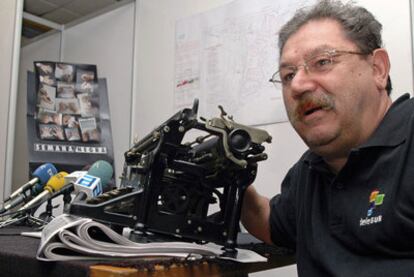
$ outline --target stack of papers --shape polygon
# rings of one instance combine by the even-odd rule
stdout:
[[[37,259],[44,261],[87,260],[150,257],[168,257],[200,259],[204,257],[212,258],[227,259],[245,263],[248,262],[264,262],[268,259],[252,251],[243,249],[237,249],[237,254],[233,257],[229,257],[223,256],[224,252],[222,246],[211,243],[200,245],[201,244],[182,242],[162,242],[140,243],[134,242],[117,233],[107,226],[88,218],[82,218],[70,215],[64,214],[57,217],[48,224],[43,230],[41,236],[41,242],[37,254]]]

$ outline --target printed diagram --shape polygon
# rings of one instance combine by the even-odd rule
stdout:
[[[299,5],[305,5],[304,1],[289,1],[278,3],[274,1],[266,0],[251,2],[245,0],[235,2],[218,9],[178,21],[176,25],[175,84],[174,90],[175,110],[190,106],[195,97],[200,98],[200,114],[208,118],[217,115],[217,106],[222,105],[237,121],[250,125],[259,125],[283,121],[287,120],[282,98],[282,92],[275,87],[269,80],[273,73],[277,71],[279,55],[277,45],[279,28],[293,13]]]

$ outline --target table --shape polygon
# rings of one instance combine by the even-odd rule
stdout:
[[[263,263],[255,263],[243,264],[230,261],[219,260],[207,261],[188,261],[184,262],[169,258],[167,259],[158,258],[134,259],[128,259],[120,261],[77,261],[49,262],[37,261],[36,254],[40,240],[35,238],[27,237],[19,235],[23,231],[34,231],[31,228],[22,226],[14,226],[0,229],[0,276],[24,276],[35,277],[39,276],[58,277],[88,276],[95,277],[115,277],[119,276],[126,277],[135,277],[194,276],[241,277],[246,276],[250,273],[288,265],[294,263],[294,257],[292,253],[284,249],[276,248],[270,248],[262,244],[253,244],[247,247],[260,250],[259,253],[268,255],[269,262]]]

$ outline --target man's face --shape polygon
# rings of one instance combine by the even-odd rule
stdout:
[[[372,64],[372,55],[343,54],[333,57],[332,69],[325,72],[308,72],[304,67],[300,66],[296,74],[289,85],[283,87],[283,96],[289,119],[295,129],[309,147],[317,153],[325,157],[346,156],[351,148],[361,144],[367,137],[367,132],[372,132],[372,128],[366,128],[374,119],[378,118],[379,90],[375,82],[374,72]],[[302,27],[287,40],[281,55],[280,64],[297,66],[314,57],[329,50],[348,51],[360,52],[357,46],[347,38],[339,23],[331,19],[313,20]]]

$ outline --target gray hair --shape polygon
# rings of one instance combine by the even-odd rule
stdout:
[[[371,53],[374,49],[382,47],[382,41],[381,34],[382,26],[369,11],[362,7],[353,5],[352,3],[345,4],[339,1],[331,0],[321,0],[313,6],[298,10],[291,20],[286,23],[281,29],[279,33],[279,48],[281,53],[286,42],[289,38],[293,34],[304,25],[310,21],[315,20],[329,18],[335,20],[340,23],[344,30],[347,37],[356,44],[363,53]]]
[[[315,5],[299,9],[295,14],[281,29],[279,33],[279,53],[281,54],[287,40],[305,24],[312,20],[326,19],[327,18],[335,20],[340,23],[348,39],[355,43],[361,52],[368,54],[378,48],[382,47],[382,36],[381,38],[382,25],[369,11],[362,7],[354,5],[352,2],[345,3],[335,0],[320,0]],[[387,89],[389,95],[390,94],[391,88],[391,81],[388,77]]]

